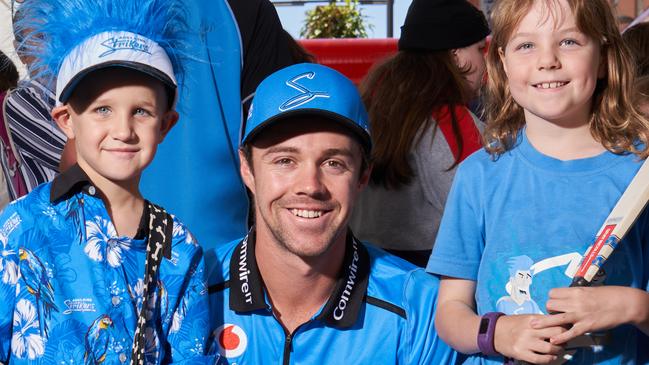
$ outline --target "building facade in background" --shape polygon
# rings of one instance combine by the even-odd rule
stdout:
[[[649,0],[609,0],[616,11],[619,20],[622,24],[628,23],[642,13],[645,9],[649,8]],[[479,7],[489,16],[491,8],[497,0],[470,0],[474,5]]]

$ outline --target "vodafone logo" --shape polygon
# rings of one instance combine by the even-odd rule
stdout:
[[[226,358],[232,358],[240,356],[244,353],[247,347],[247,343],[248,341],[247,336],[241,327],[233,324],[224,324],[215,330],[216,337],[219,349],[219,353]]]

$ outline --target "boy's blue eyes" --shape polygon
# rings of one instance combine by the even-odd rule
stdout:
[[[137,108],[134,114],[137,115],[143,116],[147,116],[151,115],[151,113],[145,109],[141,108]]]
[[[106,114],[111,110],[107,107],[103,106],[95,109],[96,112],[100,114]]]
[[[136,108],[133,113],[133,115],[140,116],[150,116],[153,114],[147,110],[148,109],[140,108]],[[110,107],[105,106],[101,106],[94,109],[96,113],[103,115],[108,115],[111,111]]]

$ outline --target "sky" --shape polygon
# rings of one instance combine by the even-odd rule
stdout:
[[[283,26],[294,38],[299,38],[300,29],[302,28],[306,11],[312,9],[317,5],[321,5],[326,4],[327,0],[317,4],[309,4],[302,6],[276,6],[277,11]],[[372,29],[367,29],[369,38],[383,38],[387,37],[387,6],[384,4],[376,4],[374,5],[361,5],[361,12],[366,18],[367,22],[372,25]],[[411,0],[394,0],[394,18],[393,22],[394,26],[393,33],[394,38],[398,38],[400,34],[400,27],[403,23]]]

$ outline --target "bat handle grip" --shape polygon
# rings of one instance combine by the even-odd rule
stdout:
[[[579,276],[575,276],[573,279],[572,283],[571,281],[570,287],[587,287],[591,285],[591,282],[587,281],[584,277]]]
[[[585,278],[579,276],[575,276],[572,281],[570,285],[570,287],[586,287],[591,286],[592,282],[587,281]],[[520,360],[515,360],[507,358],[505,358],[504,365],[531,365],[530,363]],[[557,312],[553,312],[549,314],[557,314]]]

